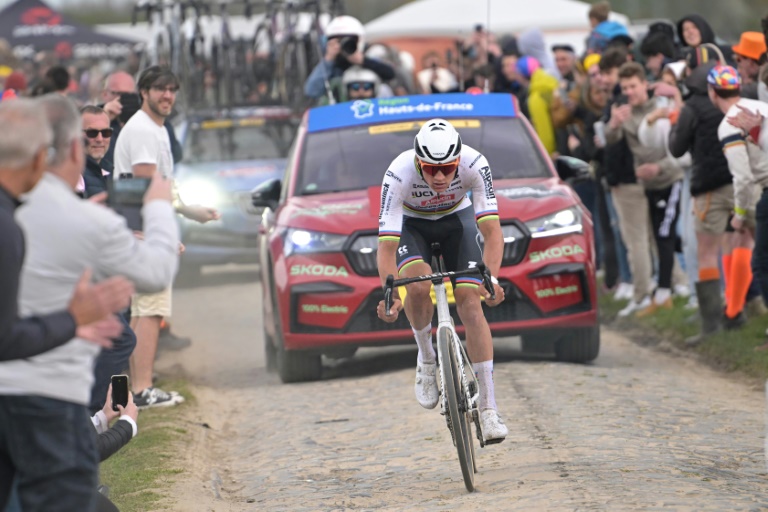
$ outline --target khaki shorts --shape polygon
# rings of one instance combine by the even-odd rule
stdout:
[[[695,232],[717,235],[725,233],[730,224],[730,220],[734,213],[735,202],[733,185],[729,184],[709,192],[693,197],[693,214],[695,218]],[[748,210],[744,225],[748,229],[755,229],[756,223],[754,205]],[[754,197],[759,198],[760,194]]]
[[[169,287],[159,293],[149,294],[137,294],[132,297],[131,308],[131,317],[149,317],[154,316],[167,317],[171,317],[172,293],[172,289]]]

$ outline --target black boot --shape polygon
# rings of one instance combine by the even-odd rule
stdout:
[[[723,308],[720,287],[720,280],[715,280],[701,281],[696,283],[696,291],[699,302],[699,310],[702,322],[702,330],[700,334],[689,338],[685,340],[686,346],[697,346],[709,336],[718,332],[722,329],[722,324]]]

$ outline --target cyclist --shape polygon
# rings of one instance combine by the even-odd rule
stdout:
[[[473,148],[463,145],[459,134],[449,122],[442,119],[432,119],[423,125],[414,140],[414,148],[401,153],[390,165],[383,180],[379,223],[378,268],[383,284],[389,274],[405,278],[431,273],[431,243],[440,242],[447,270],[456,271],[474,267],[482,260],[494,276],[499,272],[503,251],[503,240],[489,165],[485,157]],[[496,306],[504,300],[504,291],[492,276],[497,299],[491,300],[479,277],[467,276],[455,279],[454,290],[458,313],[466,329],[468,353],[479,380],[479,405],[483,435],[486,442],[501,442],[509,431],[499,416],[494,396],[492,336],[481,306],[481,294],[485,297],[487,306]],[[430,297],[431,282],[408,284],[405,311],[414,333],[418,348],[415,394],[420,405],[430,410],[438,404],[438,390],[436,380],[436,356],[432,342],[432,322],[434,307]],[[379,304],[377,311],[379,318],[390,323],[396,321],[403,304],[395,289],[391,317],[385,314],[383,300]],[[485,251],[480,246],[480,232],[485,242]]]

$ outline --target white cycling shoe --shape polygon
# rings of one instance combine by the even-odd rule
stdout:
[[[486,444],[492,444],[502,442],[508,434],[508,429],[496,410],[492,409],[486,409],[480,412],[480,421],[484,440]]]
[[[417,400],[421,406],[427,409],[431,409],[435,408],[439,400],[439,393],[436,381],[436,363],[425,363],[417,362],[417,368],[414,389]]]

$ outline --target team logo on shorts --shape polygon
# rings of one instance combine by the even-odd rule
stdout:
[[[400,246],[398,249],[398,253],[401,257],[409,253],[408,252],[407,246],[403,245],[405,246]]]

